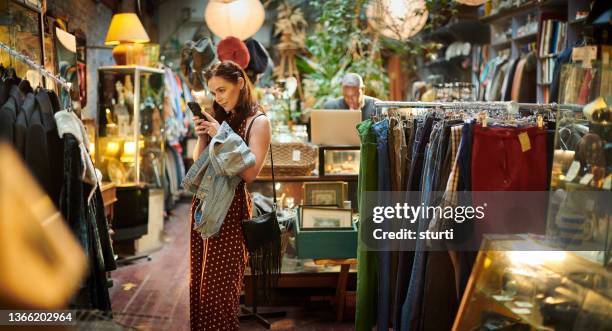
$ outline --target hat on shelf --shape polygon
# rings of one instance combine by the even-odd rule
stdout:
[[[191,41],[186,42],[181,51],[181,69],[188,82],[189,87],[194,90],[199,91],[204,88],[202,72],[206,70],[217,61],[216,50],[210,38],[205,37],[195,42]]]
[[[246,70],[255,74],[260,74],[264,72],[268,64],[269,55],[263,45],[255,39],[250,38],[245,41],[245,44],[249,52],[250,58],[249,63]]]
[[[224,61],[229,60],[234,62],[239,65],[242,69],[246,69],[250,61],[250,57],[248,49],[246,45],[241,40],[237,38],[232,36],[228,36],[220,41],[217,47],[217,52],[219,60]]]

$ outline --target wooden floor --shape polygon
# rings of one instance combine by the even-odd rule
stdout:
[[[111,274],[115,285],[110,291],[115,321],[127,327],[143,330],[171,330],[176,331],[189,330],[189,286],[188,282],[189,254],[189,224],[188,215],[190,204],[186,202],[177,205],[165,226],[167,241],[163,249],[151,255],[152,261],[143,260],[132,265],[122,267]],[[353,330],[353,322],[338,323],[334,322],[334,311],[329,307],[316,308],[292,307],[278,307],[267,309],[288,311],[287,318],[274,320],[272,330]],[[241,322],[241,330],[266,330],[253,321]]]

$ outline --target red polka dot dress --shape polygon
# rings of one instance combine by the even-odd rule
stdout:
[[[239,324],[238,316],[240,307],[239,301],[243,283],[244,272],[248,261],[248,257],[241,226],[241,220],[250,218],[250,197],[246,190],[244,181],[242,181],[235,190],[235,195],[225,219],[217,235],[206,240],[202,239],[200,233],[193,230],[194,214],[194,208],[197,204],[197,198],[194,198],[191,210],[191,233],[190,256],[191,265],[190,280],[190,330],[239,330]],[[246,119],[235,132],[245,139]]]

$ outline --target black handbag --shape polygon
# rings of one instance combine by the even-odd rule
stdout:
[[[272,179],[273,203],[271,211],[258,216],[254,218],[242,221],[242,228],[247,248],[250,254],[251,271],[255,276],[260,276],[263,283],[268,285],[264,287],[272,287],[280,272],[282,255],[281,248],[281,232],[276,213],[277,202],[275,190],[275,184],[274,169],[272,155],[272,146],[270,145],[270,154],[272,170]],[[250,124],[246,134],[246,142],[248,147],[251,128],[256,118],[265,114],[260,114],[253,119]]]

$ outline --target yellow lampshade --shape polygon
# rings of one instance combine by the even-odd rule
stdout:
[[[213,33],[221,38],[232,36],[244,40],[254,35],[260,29],[264,22],[265,18],[265,9],[259,0],[210,0],[205,10],[204,16],[207,26]]]
[[[121,43],[146,43],[150,41],[149,37],[144,28],[138,16],[134,13],[121,13],[113,15],[110,26],[105,39],[105,45],[118,45]]]

